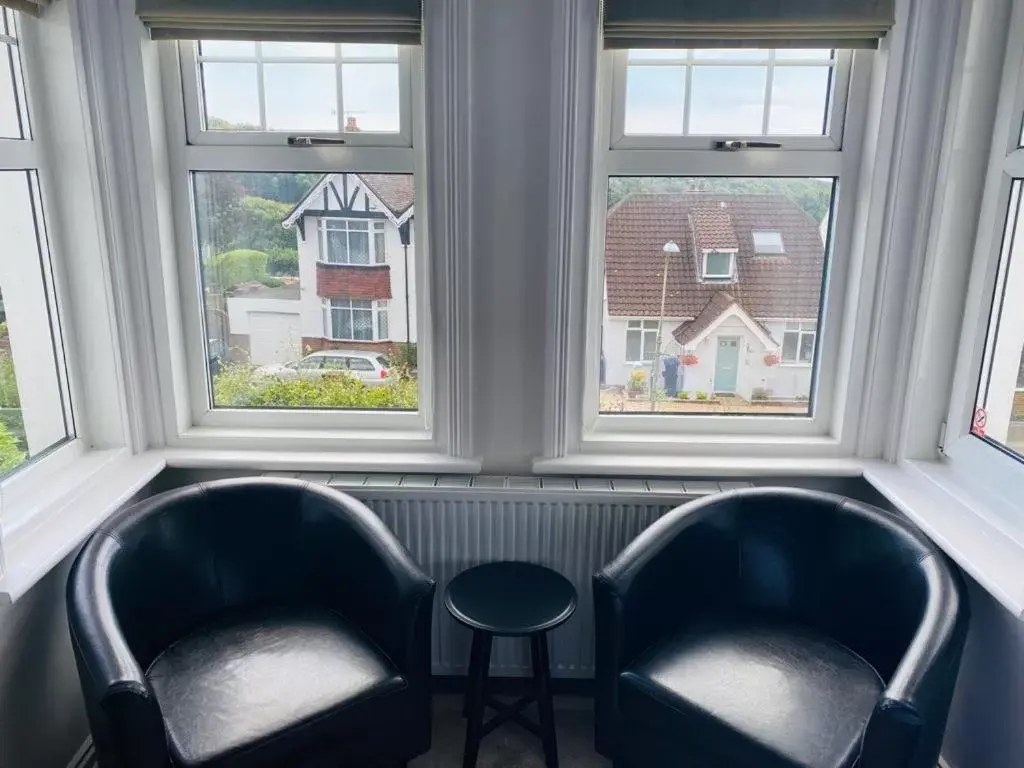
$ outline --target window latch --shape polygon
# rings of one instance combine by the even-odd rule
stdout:
[[[326,146],[343,145],[347,144],[344,138],[331,137],[302,136],[289,136],[287,140],[288,146],[301,147]]]
[[[714,142],[714,149],[721,151],[738,151],[748,149],[782,149],[781,143],[762,141],[732,140],[718,140]]]

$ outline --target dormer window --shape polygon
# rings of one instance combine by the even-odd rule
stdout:
[[[778,231],[765,230],[759,231],[752,231],[755,255],[776,256],[785,254],[781,233]]]
[[[704,255],[703,276],[706,279],[731,279],[734,274],[734,259],[735,253],[731,251],[705,251]]]

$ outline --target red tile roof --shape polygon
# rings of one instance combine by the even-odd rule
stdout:
[[[696,193],[662,193],[630,195],[608,213],[605,264],[608,311],[613,316],[658,317],[664,261],[663,246],[669,239],[676,242],[682,252],[670,258],[665,317],[696,318],[718,292],[725,288],[753,318],[817,318],[824,264],[824,250],[817,224],[791,200],[781,195],[739,195]],[[736,281],[700,280],[690,214],[719,208],[724,201],[737,244]],[[752,230],[778,230],[786,243],[786,256],[766,258],[754,254]]]
[[[362,173],[357,175],[366,185],[389,209],[396,218],[400,218],[414,203],[414,177],[410,174],[372,174]]]
[[[718,291],[712,297],[698,315],[691,321],[684,322],[672,331],[673,336],[680,345],[685,347],[695,339],[727,310],[734,305],[738,303],[734,297],[724,291]],[[771,339],[771,333],[761,324],[755,320],[753,321],[764,335]]]
[[[707,250],[735,250],[739,248],[736,235],[727,206],[717,208],[693,208],[689,214],[689,222],[693,232],[698,252],[702,253]]]

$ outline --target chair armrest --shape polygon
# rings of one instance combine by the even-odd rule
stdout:
[[[624,668],[652,645],[684,627],[687,623],[711,610],[727,610],[733,600],[737,580],[738,544],[722,509],[733,503],[728,493],[683,505],[669,512],[645,530],[611,562],[593,576],[595,627],[596,742],[599,752],[610,757],[614,755],[614,741],[619,730],[617,697],[618,677]]]
[[[906,653],[897,667],[873,712],[866,730],[859,765],[869,768],[931,767],[936,764],[969,624],[969,608],[962,579],[956,569],[948,564],[943,555],[934,552],[919,563],[928,582],[929,597],[916,632]]]
[[[160,768],[169,765],[161,711],[145,674],[132,652],[116,618],[107,585],[108,566],[119,545],[114,538],[108,538],[90,547],[76,560],[68,581],[67,598],[70,635],[98,753],[102,755],[115,754],[123,764]]]

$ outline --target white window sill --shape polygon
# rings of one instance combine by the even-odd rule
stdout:
[[[443,454],[424,452],[369,452],[253,450],[237,449],[170,448],[160,452],[168,467],[179,468],[238,469],[260,471],[357,472],[471,474],[481,472],[480,460],[462,459]]]
[[[18,599],[73,550],[106,519],[166,467],[163,456],[155,452],[133,456],[125,449],[86,452],[61,471],[19,499],[18,528],[3,530],[0,566],[0,609]]]

